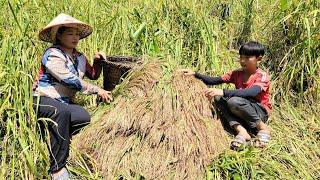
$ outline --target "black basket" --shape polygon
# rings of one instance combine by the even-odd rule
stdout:
[[[103,67],[104,84],[103,85],[105,90],[112,91],[116,85],[120,83],[121,77],[125,77],[129,70],[138,65],[141,64],[141,59],[136,57],[118,56],[107,56],[104,64]]]

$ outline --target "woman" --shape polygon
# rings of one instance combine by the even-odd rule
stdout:
[[[102,52],[95,53],[93,66],[90,65],[84,55],[76,50],[79,40],[89,36],[92,32],[92,28],[88,25],[72,17],[65,14],[60,14],[54,19],[43,29],[39,32],[39,38],[44,41],[52,43],[52,46],[45,51],[41,61],[41,67],[39,75],[34,87],[34,109],[36,110],[38,117],[43,117],[50,118],[56,123],[49,123],[48,127],[50,134],[50,153],[51,163],[49,171],[52,179],[68,179],[69,175],[65,167],[69,152],[69,148],[71,135],[90,122],[90,116],[84,108],[78,105],[73,104],[75,93],[79,91],[85,94],[97,94],[101,97],[103,101],[108,102],[112,101],[111,93],[102,89],[83,80],[84,75],[93,80],[97,79],[101,72],[101,64],[106,55]]]

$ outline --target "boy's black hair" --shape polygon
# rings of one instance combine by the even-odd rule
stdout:
[[[265,49],[263,45],[257,42],[253,41],[250,41],[244,44],[240,47],[239,52],[240,55],[251,56],[257,56],[255,57],[263,56],[265,52]]]

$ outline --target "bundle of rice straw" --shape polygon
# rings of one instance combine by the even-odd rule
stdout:
[[[166,73],[164,65],[157,61],[148,63],[138,68],[128,77],[124,83],[124,90],[115,101],[115,107],[102,116],[101,118],[90,125],[73,140],[73,146],[93,158],[99,170],[105,179],[109,179],[120,176],[130,179],[135,176],[139,175],[147,179],[166,179],[170,178],[177,179],[198,179],[204,177],[205,167],[210,164],[215,157],[228,147],[228,137],[219,120],[214,119],[211,110],[211,105],[207,98],[203,95],[203,91],[206,86],[201,81],[197,80],[193,77],[188,77],[178,73]]]

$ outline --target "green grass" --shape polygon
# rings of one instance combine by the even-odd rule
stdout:
[[[90,24],[95,28],[93,34],[79,44],[79,49],[90,58],[97,50],[103,50],[109,55],[124,55],[139,56],[144,54],[165,59],[173,67],[189,67],[213,75],[219,75],[238,66],[235,61],[238,57],[237,50],[241,42],[252,39],[257,40],[266,45],[267,53],[261,66],[273,75],[272,101],[275,111],[269,122],[272,129],[273,140],[266,150],[248,149],[239,153],[227,151],[214,161],[207,171],[207,179],[320,179],[320,143],[319,100],[320,46],[319,13],[320,3],[316,0],[299,1],[295,0],[248,0],[242,1],[206,0],[202,1],[192,0],[171,1],[167,0],[128,1],[120,0],[115,1],[89,0],[64,0],[55,2],[18,0],[8,1],[0,0],[1,15],[0,22],[0,152],[1,156],[0,179],[22,179],[41,178],[46,176],[48,165],[48,151],[45,144],[46,138],[40,136],[35,115],[32,109],[32,81],[36,77],[42,53],[49,44],[39,41],[37,34],[51,19],[62,11]],[[89,110],[94,110],[95,97],[79,95],[79,102]],[[83,165],[83,169],[74,167],[74,172],[79,171],[85,177],[97,178],[97,174],[89,172]],[[230,12],[222,16],[226,6]],[[102,86],[102,77],[95,83]]]

